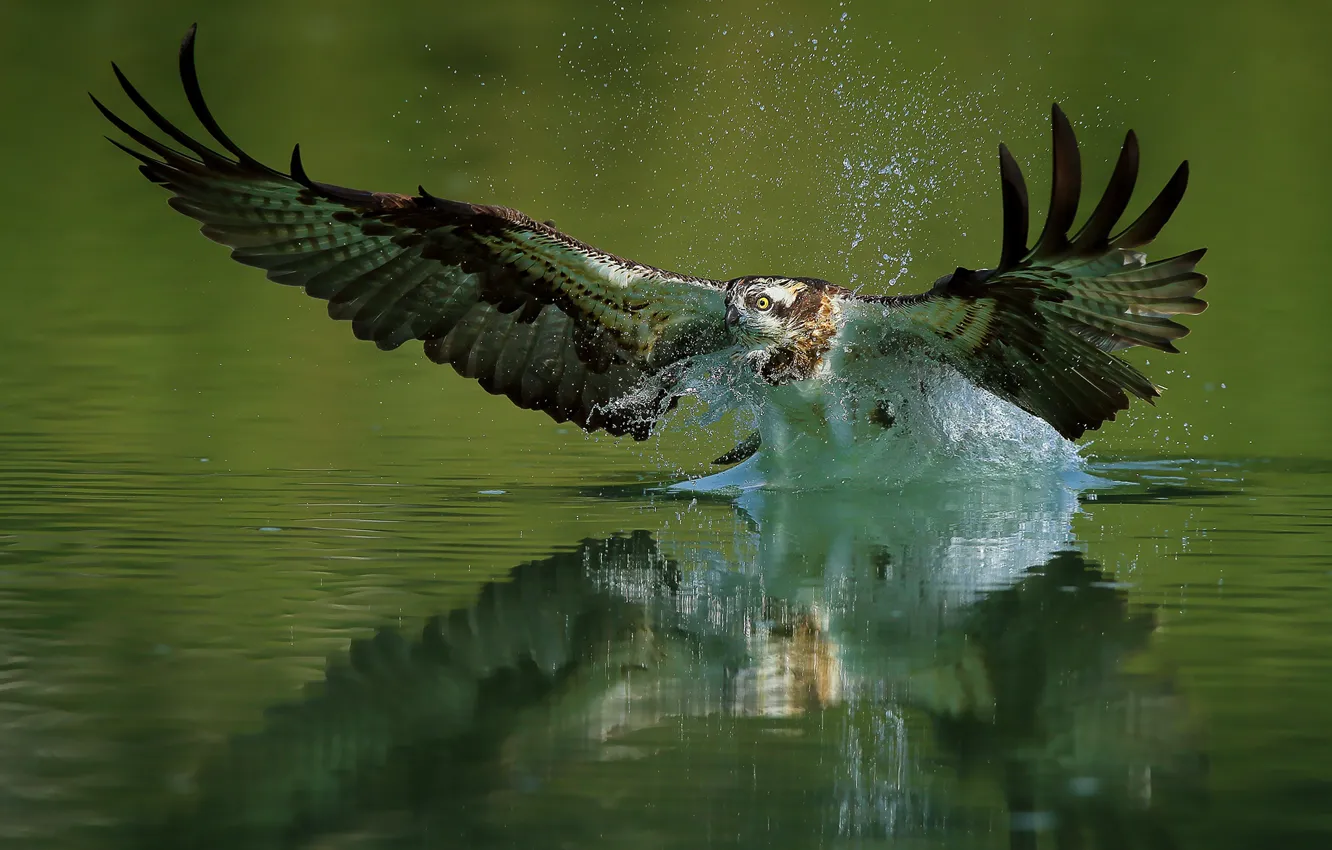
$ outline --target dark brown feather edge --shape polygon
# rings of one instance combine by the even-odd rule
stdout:
[[[1069,244],[1067,234],[1076,216],[1081,188],[1080,157],[1075,134],[1065,113],[1056,102],[1052,107],[1052,182],[1050,206],[1042,233],[1027,259],[1055,257],[1063,253]]]
[[[1026,243],[1029,231],[1029,208],[1028,195],[1021,169],[1005,144],[1001,143],[999,149],[1003,211],[1003,238],[1001,258],[996,270],[1002,272],[1016,267],[1027,253]]]
[[[999,145],[1003,210],[1003,243],[1000,263],[995,269],[974,271],[961,267],[937,280],[929,292],[905,296],[853,295],[858,300],[905,308],[940,297],[979,298],[1000,296],[999,288],[1024,292],[1030,318],[1051,323],[1053,316],[1039,316],[1034,307],[1043,296],[1057,303],[1066,297],[1051,285],[1034,282],[1028,274],[1015,279],[1007,274],[1073,256],[1089,260],[1119,249],[1134,249],[1154,241],[1181,201],[1188,182],[1188,161],[1183,162],[1149,207],[1117,237],[1108,235],[1129,204],[1139,168],[1139,147],[1135,132],[1128,131],[1109,183],[1091,216],[1071,239],[1065,235],[1076,214],[1076,203],[1067,211],[1067,197],[1077,194],[1072,177],[1080,177],[1080,160],[1073,131],[1058,103],[1052,106],[1055,169],[1050,216],[1035,249],[1028,252],[1025,245],[1029,225],[1027,192],[1021,170],[1006,145]],[[1039,411],[1030,399],[1019,398],[1013,389],[1004,390],[1005,377],[989,376],[990,388],[1028,412],[1048,420],[1065,438],[1074,439],[1110,420],[1129,405],[1129,393],[1154,405],[1160,390],[1133,367],[1097,343],[1095,335],[1073,327],[1071,336],[1080,343],[1091,345],[1113,370],[1127,370],[1128,380],[1122,385],[1100,386],[1075,369],[1072,376],[1051,374],[1050,387],[1074,403],[1069,413],[1079,414],[1070,419]],[[1159,286],[1186,279],[1196,282],[1195,293],[1205,285],[1206,277],[1193,270],[1206,252],[1205,248],[1157,261],[1146,268],[1170,264],[1177,274],[1153,282]],[[1165,353],[1179,353],[1170,340],[1188,334],[1189,328],[1169,321],[1170,339],[1130,341],[1128,345],[1147,344]],[[1188,314],[1202,313],[1207,302],[1190,295],[1170,298],[1189,305]],[[1044,362],[1037,339],[1035,349],[1028,341],[1026,355],[1038,363]]]
[[[1136,134],[1130,129],[1127,133],[1114,169],[1103,194],[1095,209],[1079,231],[1072,238],[1071,252],[1079,256],[1091,256],[1102,253],[1109,247],[1110,232],[1126,210],[1135,187],[1139,165],[1139,147]]]
[[[186,96],[199,121],[216,142],[237,158],[233,160],[192,138],[161,115],[113,63],[113,73],[131,101],[157,128],[195,156],[171,149],[121,119],[94,96],[89,95],[96,108],[121,132],[161,159],[156,159],[108,137],[109,142],[141,162],[140,170],[154,183],[172,183],[174,173],[184,178],[207,176],[208,171],[254,179],[291,179],[322,198],[371,214],[402,211],[409,206],[423,213],[439,213],[464,219],[487,219],[550,236],[570,248],[590,252],[640,271],[721,289],[722,282],[671,272],[604,252],[556,230],[552,223],[539,223],[519,211],[499,206],[474,205],[438,198],[420,188],[418,197],[351,189],[313,181],[302,166],[298,144],[293,150],[290,175],[261,164],[227,136],[211,113],[199,86],[194,56],[197,26],[192,24],[182,41],[178,65]],[[558,399],[526,399],[521,380],[512,381],[511,392],[497,385],[494,376],[470,375],[461,363],[451,363],[459,373],[475,378],[489,393],[505,393],[520,407],[541,410],[560,422],[571,419],[588,431],[603,429],[615,435],[630,434],[640,441],[649,437],[651,423],[630,409],[610,409],[598,404],[576,416],[563,401],[568,389],[556,387]],[[600,389],[628,389],[633,383],[621,375],[613,379],[588,375],[578,386],[597,384]],[[658,414],[670,403],[670,393],[664,388],[643,406]],[[528,305],[518,319],[532,322],[541,305],[534,311]],[[198,215],[175,203],[171,204],[197,220]],[[563,309],[564,317],[576,324],[576,318]],[[452,362],[447,358],[431,357],[438,362]],[[172,202],[184,199],[178,193]],[[201,228],[209,235],[209,224]]]

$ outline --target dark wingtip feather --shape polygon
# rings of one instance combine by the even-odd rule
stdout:
[[[119,84],[131,101],[157,128],[183,147],[197,155],[202,160],[214,166],[218,166],[231,163],[216,152],[192,138],[169,121],[157,110],[153,107],[129,80],[116,63],[112,62],[111,66]]]
[[[301,157],[300,145],[296,143],[293,147],[290,162],[290,173],[285,176],[264,166],[266,172],[284,177],[288,177],[323,198],[353,205],[365,205],[375,203],[373,193],[313,181],[306,172]]]
[[[999,148],[1003,210],[1003,243],[1001,257],[997,270],[1001,272],[1015,267],[1027,253],[1026,243],[1029,227],[1028,196],[1022,172],[1015,159],[1005,144],[1000,143]]]
[[[91,92],[87,92],[88,96],[95,107],[106,117],[114,123],[116,118],[112,112]]]
[[[110,123],[131,139],[145,148],[163,159],[163,164],[170,162],[174,168],[179,168],[186,163],[196,163],[197,161],[180,152],[175,151],[153,138],[135,128],[122,119],[103,104],[94,96],[90,94],[90,98],[95,106]]]
[[[161,182],[160,174],[162,167],[162,163],[143,153],[133,149],[109,136],[103,136],[106,140],[122,151],[138,160],[152,172],[144,171],[145,175],[156,182]]]
[[[314,188],[314,183],[307,174],[303,166],[301,159],[299,142],[293,148],[290,164],[290,176],[299,183],[308,188]]]
[[[1129,249],[1140,247],[1153,241],[1170,218],[1185,194],[1189,175],[1189,165],[1187,159],[1179,166],[1166,185],[1143,213],[1127,228],[1110,242],[1113,247]]]
[[[211,113],[204,99],[198,80],[195,58],[195,51],[197,24],[192,24],[182,41],[179,57],[179,70],[186,96],[198,120],[218,144],[235,156],[245,166],[268,173],[273,172],[246,153],[224,133]]]
[[[1138,140],[1134,131],[1128,130],[1119,157],[1103,195],[1094,211],[1072,241],[1075,253],[1088,256],[1108,249],[1111,231],[1127,207],[1136,184],[1140,156]]]
[[[1056,102],[1052,107],[1052,182],[1050,208],[1041,234],[1031,253],[1031,258],[1050,257],[1061,254],[1068,246],[1067,234],[1075,218],[1080,197],[1081,181],[1080,157],[1075,133],[1068,118]]]

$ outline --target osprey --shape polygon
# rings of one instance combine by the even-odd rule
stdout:
[[[231,248],[234,259],[265,270],[270,279],[327,301],[330,317],[351,322],[354,335],[387,350],[421,339],[426,356],[523,407],[593,430],[645,439],[682,396],[699,395],[721,410],[746,407],[759,418],[759,431],[717,462],[737,462],[791,427],[824,434],[824,443],[852,443],[911,422],[927,427],[919,412],[946,381],[968,383],[1048,423],[1072,441],[1128,407],[1130,396],[1152,401],[1160,389],[1115,353],[1138,345],[1170,353],[1187,330],[1171,317],[1205,310],[1197,295],[1207,280],[1194,270],[1205,248],[1150,263],[1138,249],[1155,239],[1184,195],[1188,173],[1186,161],[1134,223],[1114,233],[1136,183],[1139,155],[1136,136],[1128,132],[1106,191],[1082,227],[1071,234],[1081,191],[1079,152],[1072,128],[1058,105],[1053,106],[1053,187],[1048,217],[1033,246],[1028,243],[1028,197],[1021,171],[1007,147],[999,145],[1003,209],[1002,251],[994,269],[956,268],[915,296],[868,295],[815,278],[766,275],[719,280],[674,273],[601,251],[514,209],[437,198],[421,188],[413,195],[352,189],[312,180],[302,166],[298,144],[285,174],[252,158],[225,134],[206,105],[195,72],[193,26],[182,43],[179,73],[196,118],[223,152],[198,141],[164,118],[112,65],[128,98],[174,146],[140,131],[93,98],[98,109],[140,149],[112,141],[140,162],[143,175],[174,193],[169,205],[201,222],[204,235]]]

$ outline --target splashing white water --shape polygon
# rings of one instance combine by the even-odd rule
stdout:
[[[744,490],[759,488],[801,490],[845,486],[875,488],[894,487],[919,478],[951,483],[1032,472],[1055,473],[1080,470],[1083,463],[1076,446],[1063,438],[1047,423],[978,388],[950,368],[927,361],[902,364],[902,368],[875,381],[818,379],[773,388],[748,375],[719,381],[715,364],[690,373],[682,383],[707,407],[705,412],[684,415],[690,425],[706,424],[732,408],[754,422],[763,442],[758,454],[727,471],[675,485],[680,489],[701,491]]]

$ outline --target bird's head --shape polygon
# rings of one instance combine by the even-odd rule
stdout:
[[[825,281],[809,278],[750,276],[728,282],[726,320],[761,373],[775,382],[808,377],[797,372],[808,372],[821,356],[832,333],[835,309],[827,296],[838,288]],[[794,372],[787,368],[801,364]]]
[[[811,281],[793,278],[753,276],[731,280],[727,302],[726,322],[743,342],[753,347],[763,347],[792,340],[821,303],[821,287],[811,286]]]

